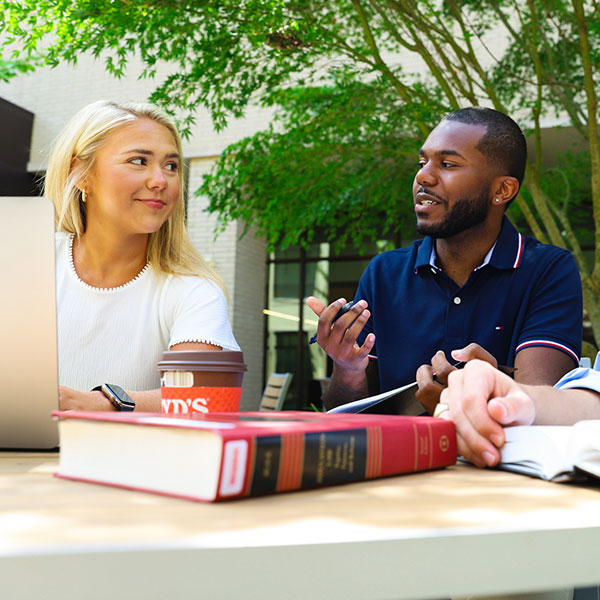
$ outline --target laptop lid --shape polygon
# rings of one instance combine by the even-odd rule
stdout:
[[[1,224],[0,235],[0,278],[2,290],[0,296],[0,448],[45,449],[58,447],[58,426],[49,416],[58,406],[57,344],[55,272],[54,212],[52,203],[48,198],[32,197],[0,197]]]

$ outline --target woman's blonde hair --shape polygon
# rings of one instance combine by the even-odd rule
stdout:
[[[82,236],[86,228],[86,206],[82,199],[81,184],[93,169],[97,152],[115,130],[138,119],[150,119],[166,127],[172,134],[178,153],[182,156],[181,140],[174,122],[163,111],[150,104],[131,103],[119,104],[108,101],[97,101],[81,109],[70,121],[59,135],[51,153],[45,179],[44,194],[54,201],[57,230]],[[197,275],[212,280],[225,290],[222,279],[201,257],[190,240],[185,225],[183,167],[178,172],[180,187],[179,196],[173,213],[157,232],[150,234],[147,250],[147,260],[160,272],[181,275]]]

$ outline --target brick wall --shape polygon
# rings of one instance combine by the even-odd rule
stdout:
[[[207,205],[207,199],[203,197],[193,197],[194,191],[200,186],[203,176],[211,169],[214,159],[193,159],[190,164],[189,179],[188,228],[191,238],[206,260],[217,270],[224,280],[230,295],[230,316],[234,333],[238,342],[244,353],[248,371],[244,377],[242,400],[242,410],[257,410],[263,388],[264,320],[263,314],[266,279],[265,245],[263,240],[257,238],[250,233],[238,240],[244,226],[237,223],[230,225],[215,241],[213,232],[217,222],[217,217],[204,212]]]
[[[142,70],[140,62],[132,58],[129,64],[126,76],[120,79],[112,78],[104,69],[104,61],[83,54],[76,65],[61,64],[53,69],[47,67],[38,69],[32,74],[19,75],[9,82],[0,82],[0,96],[35,114],[29,170],[34,171],[45,169],[48,152],[57,134],[72,116],[85,105],[100,99],[122,102],[145,102],[159,83],[170,71],[169,65],[159,65],[157,76],[152,80],[137,79]],[[244,119],[233,120],[223,131],[215,131],[208,111],[200,109],[195,114],[196,122],[190,138],[183,143],[185,158],[216,156],[229,144],[265,128],[272,116],[271,110],[250,106]]]

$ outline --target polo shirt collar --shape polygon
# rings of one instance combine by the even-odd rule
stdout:
[[[495,244],[489,264],[494,267],[501,269],[514,269],[518,268],[523,258],[524,246],[524,237],[515,228],[505,215],[504,217],[500,233]]]
[[[479,266],[474,269],[474,271],[477,271],[484,267],[490,263],[491,257],[496,246],[497,242],[495,242],[486,255],[483,261]],[[437,257],[434,244],[432,244],[432,248],[429,263],[430,266],[438,270],[442,270],[436,265],[436,259]]]
[[[518,267],[522,259],[524,248],[524,241],[523,237],[515,228],[505,215],[504,215],[500,233],[495,243],[486,256],[483,262],[476,270],[481,268],[487,264],[500,269],[513,269]],[[415,271],[421,267],[428,266],[439,269],[435,264],[435,249],[434,238],[426,236],[423,240],[418,250],[415,265]]]
[[[434,239],[430,236],[426,236],[422,241],[418,249],[416,258],[415,267],[415,272],[417,272],[420,267],[431,266],[439,270],[435,265],[430,262],[432,258],[432,252],[435,253],[435,248]]]

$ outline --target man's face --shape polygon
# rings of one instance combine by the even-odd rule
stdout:
[[[451,237],[485,221],[488,214],[491,200],[493,174],[487,159],[476,147],[486,130],[485,126],[471,125],[453,121],[443,121],[431,133],[419,152],[419,168],[413,184],[413,193],[417,223],[417,231],[421,234],[441,238]]]

